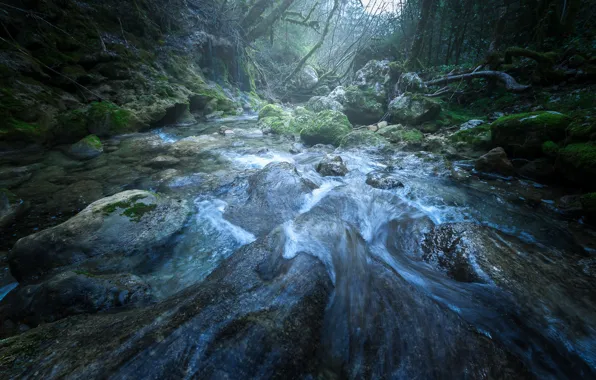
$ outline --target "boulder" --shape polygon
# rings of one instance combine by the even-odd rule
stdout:
[[[338,102],[343,105],[345,103],[346,99],[346,91],[344,87],[342,86],[338,86],[330,93],[329,93],[328,97]]]
[[[119,265],[128,264],[121,258],[139,253],[145,253],[148,249],[167,243],[171,236],[182,228],[191,210],[186,202],[173,200],[150,192],[138,190],[129,190],[98,200],[64,223],[20,239],[14,246],[9,258],[11,273],[20,282],[33,280],[49,272],[75,265],[79,268],[83,263],[90,262],[101,266],[110,271],[108,260],[115,257],[115,265],[120,269]]]
[[[24,210],[24,205],[23,201],[14,194],[8,190],[0,188],[0,228],[5,227],[11,224]]]
[[[399,78],[395,86],[395,94],[399,95],[403,94],[407,92],[415,93],[420,92],[424,92],[427,90],[427,86],[425,85],[423,80],[419,77],[417,73],[413,72],[409,72],[407,73],[403,73]]]
[[[340,146],[343,148],[359,148],[357,147],[366,148],[364,147],[372,148],[376,148],[381,147],[387,144],[387,140],[383,137],[376,133],[370,130],[366,129],[364,130],[359,130],[351,132],[344,137],[341,141]]]
[[[316,171],[324,177],[327,176],[344,176],[347,174],[348,170],[342,158],[339,156],[326,155],[316,166]]]
[[[342,112],[343,108],[342,104],[331,98],[326,96],[315,96],[310,98],[308,102],[306,103],[305,108],[311,111],[316,112],[320,112],[326,110],[332,110]]]
[[[355,73],[354,85],[371,89],[378,95],[382,94],[386,94],[385,90],[385,86],[390,80],[390,75],[389,60],[372,60],[364,64],[366,65]]]
[[[526,163],[517,170],[518,174],[524,177],[539,181],[547,181],[554,178],[555,172],[555,168],[551,160],[547,158],[540,158]]]
[[[484,155],[479,158],[475,161],[475,169],[482,172],[492,172],[508,176],[514,173],[514,168],[512,164],[508,158],[506,153],[503,148],[499,147],[493,149]]]
[[[116,307],[146,304],[153,300],[149,286],[137,276],[129,274],[95,275],[84,271],[75,271],[61,273],[43,283],[19,286],[8,294],[0,303],[0,318],[4,321],[11,320],[14,324],[23,323],[31,327],[44,323],[53,322],[68,316],[84,313],[92,313],[112,309]],[[0,331],[0,334],[7,335],[12,331]]]
[[[224,218],[258,236],[262,236],[270,232],[273,228],[297,215],[304,202],[304,196],[318,187],[311,182],[301,177],[293,165],[285,162],[278,163],[271,163],[248,179],[247,198],[245,203],[228,207],[225,211]]]
[[[365,125],[375,123],[381,119],[385,113],[384,107],[385,101],[385,91],[377,92],[375,89],[367,87],[350,86],[345,89],[344,100],[343,104],[345,113],[351,122],[355,124]]]
[[[77,159],[84,160],[90,159],[99,156],[103,151],[103,147],[101,142],[97,136],[93,135],[89,135],[70,146],[68,150],[68,154]]]
[[[449,140],[454,143],[466,146],[473,150],[484,151],[492,146],[492,138],[490,126],[486,124],[481,124],[477,126],[464,129],[462,128],[450,136],[449,135]]]
[[[545,141],[558,141],[563,140],[566,136],[566,130],[571,120],[567,115],[552,111],[539,111],[512,115],[499,118],[491,124],[492,142],[495,146],[502,146],[512,157],[522,157],[526,158],[539,157],[542,155],[542,146]]]
[[[397,97],[391,101],[388,107],[388,111],[393,122],[415,125],[419,125],[425,122],[434,120],[438,117],[441,111],[441,107],[440,104],[430,98],[410,93],[406,93]]]
[[[166,155],[160,155],[148,161],[145,165],[156,169],[161,169],[171,167],[177,165],[180,161],[178,158]]]
[[[352,131],[352,127],[347,117],[338,111],[328,110],[316,114],[316,116],[308,121],[302,128],[300,132],[300,137],[303,142],[308,145],[323,144],[328,144],[339,145],[343,137]]]
[[[590,142],[584,143],[575,143],[569,144],[558,150],[558,158],[556,164],[557,171],[566,179],[574,184],[583,186],[591,190],[596,190],[596,143]]]
[[[398,143],[402,142],[407,143],[419,143],[423,141],[424,135],[419,130],[411,128],[407,128],[400,124],[395,125],[390,125],[380,128],[377,133],[393,143]]]
[[[394,177],[391,173],[379,171],[374,171],[367,174],[366,183],[372,187],[380,189],[387,190],[404,187],[404,185],[398,178]]]
[[[295,133],[294,126],[292,123],[293,118],[291,114],[285,111],[280,105],[270,104],[262,108],[259,112],[258,124],[264,134],[266,130],[274,133],[284,135],[291,135]]]
[[[302,90],[310,90],[314,88],[318,84],[319,80],[318,75],[316,71],[312,66],[306,65],[297,73],[295,77],[292,81],[292,84],[295,89]]]

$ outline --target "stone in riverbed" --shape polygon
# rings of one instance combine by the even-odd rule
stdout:
[[[165,155],[161,155],[159,156],[154,158],[147,162],[145,165],[153,168],[160,169],[169,167],[177,165],[180,161],[179,159],[171,156]]]
[[[16,195],[5,189],[0,188],[0,227],[4,227],[12,223],[14,219],[18,217],[24,209],[24,205],[23,201],[19,199]]]
[[[103,147],[98,137],[94,135],[89,135],[87,136],[71,146],[68,151],[68,154],[77,159],[84,160],[93,158],[99,156],[103,151]]]
[[[138,190],[129,190],[97,201],[91,204],[71,219],[59,225],[28,236],[17,241],[9,258],[11,272],[15,278],[21,282],[33,280],[61,268],[65,269],[73,265],[80,267],[82,263],[92,261],[102,264],[106,270],[121,271],[121,267],[129,264],[131,254],[145,253],[148,249],[165,244],[171,236],[182,228],[191,210],[186,202],[173,200],[150,192]],[[115,257],[119,258],[110,264],[107,260]],[[122,257],[129,257],[126,261]]]
[[[441,107],[440,104],[430,98],[425,97],[417,94],[406,93],[397,97],[390,102],[388,107],[388,111],[391,116],[391,120],[396,123],[401,123],[414,125],[418,125],[428,121],[432,121],[438,117],[441,111]]]
[[[326,155],[317,165],[316,168],[317,172],[323,176],[344,176],[347,174],[348,170],[342,158],[339,156]]]
[[[476,160],[475,165],[475,169],[482,172],[492,172],[508,176],[514,173],[514,167],[507,157],[507,155],[503,148],[498,147],[493,149],[487,153]]]
[[[352,127],[346,116],[340,112],[331,110],[327,110],[318,113],[310,120],[306,124],[300,132],[301,139],[306,145],[326,144],[339,145],[343,137],[352,131]]]
[[[372,187],[380,189],[387,190],[402,187],[404,187],[404,185],[399,179],[394,177],[389,173],[381,172],[377,171],[373,171],[367,175],[366,183]]]

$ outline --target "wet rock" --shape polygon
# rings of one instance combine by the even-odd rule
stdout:
[[[102,373],[109,373],[117,377],[124,377],[131,373],[143,378],[166,378],[191,373],[200,378],[218,378],[267,377],[274,373],[284,377],[304,377],[316,371],[317,361],[313,354],[319,350],[325,309],[333,287],[324,265],[317,258],[303,254],[289,260],[282,257],[280,247],[282,243],[280,236],[273,236],[241,248],[201,283],[184,290],[178,295],[148,308],[118,313],[105,313],[72,317],[50,324],[45,324],[22,335],[12,338],[0,347],[0,355],[8,360],[5,375],[9,377],[24,377],[28,373],[47,378],[70,376],[93,378]],[[33,364],[19,368],[15,363],[26,358]],[[194,360],[186,361],[181,353],[193,351]],[[40,341],[42,335],[45,345],[34,344],[35,349],[27,351],[22,349]],[[201,331],[206,340],[197,347],[197,335]],[[97,347],[102,347],[99,355]]]
[[[290,153],[295,154],[300,154],[304,150],[304,146],[302,144],[298,143],[293,143],[290,149],[289,150]]]
[[[416,125],[436,119],[441,112],[441,108],[440,104],[429,98],[414,94],[407,93],[397,97],[390,102],[388,108],[392,122]]]
[[[567,195],[562,197],[556,202],[556,206],[559,210],[565,214],[572,216],[581,216],[583,213],[583,208],[581,200],[581,195]]]
[[[103,197],[103,187],[100,182],[92,180],[82,180],[74,183],[61,190],[54,193],[52,197],[53,201],[53,207],[62,212],[68,212],[77,211],[85,207],[91,203]]]
[[[103,147],[98,137],[94,135],[89,135],[71,146],[68,151],[69,155],[77,159],[84,160],[90,159],[99,156],[103,151]]]
[[[391,173],[381,172],[377,171],[373,171],[367,175],[366,183],[372,187],[380,189],[387,190],[397,188],[404,187],[404,184],[397,178],[391,175]]]
[[[208,120],[213,120],[221,118],[224,116],[224,111],[215,111],[213,112],[208,114],[204,117]]]
[[[270,163],[264,168],[249,178],[247,191],[248,199],[244,204],[231,206],[224,212],[224,217],[231,222],[258,236],[262,236],[270,231],[276,226],[290,219],[297,214],[304,202],[303,197],[318,186],[302,178],[296,170],[294,166],[288,163]]]
[[[31,178],[34,171],[39,169],[40,165],[34,165],[31,165],[19,167],[13,167],[7,168],[0,170],[0,188],[11,188],[16,187],[23,183],[27,181]]]
[[[387,145],[388,141],[386,139],[370,130],[358,130],[350,133],[343,138],[341,142],[340,146],[344,148],[378,148]]]
[[[343,137],[347,135],[352,129],[351,125],[346,116],[340,112],[329,110],[318,113],[315,118],[311,119],[309,123],[300,131],[300,137],[303,142],[308,145],[325,144],[339,145]]]
[[[144,191],[130,190],[96,201],[72,218],[62,224],[20,239],[14,246],[9,259],[11,272],[20,282],[32,280],[51,271],[73,265],[79,267],[84,263],[94,260],[109,269],[108,259],[115,257],[120,258],[113,263],[117,268],[131,263],[120,259],[166,243],[172,235],[182,228],[190,210],[187,204]]]
[[[153,168],[160,169],[169,167],[177,165],[180,161],[179,159],[171,156],[164,155],[160,155],[152,159],[145,164],[145,165]]]
[[[149,286],[137,276],[129,274],[101,275],[96,275],[83,271],[70,271],[59,274],[43,283],[20,286],[8,294],[0,303],[0,318],[5,321],[10,320],[15,323],[24,323],[32,328],[42,323],[53,322],[68,316],[84,313],[92,313],[112,309],[116,307],[147,304],[153,300]],[[7,336],[13,331],[1,331],[0,334]]]
[[[348,170],[342,158],[339,156],[326,155],[317,165],[316,168],[317,172],[323,176],[344,176],[347,174]]]
[[[0,228],[10,225],[24,210],[25,208],[24,202],[20,199],[14,194],[6,189],[0,189]]]
[[[479,158],[475,161],[475,169],[479,171],[486,172],[492,172],[500,174],[507,176],[514,173],[514,168],[511,162],[508,158],[503,148],[499,147],[493,149],[484,155]]]
[[[179,170],[173,169],[167,169],[162,171],[161,171],[153,176],[153,179],[159,182],[162,182],[167,181],[177,176],[180,174]]]
[[[555,174],[555,168],[550,159],[543,158],[528,162],[522,166],[517,170],[518,174],[524,177],[539,181],[545,181],[553,178]]]
[[[168,152],[174,156],[182,157],[189,156],[195,156],[201,154],[205,149],[205,137],[191,136],[180,140],[171,145]]]
[[[419,130],[411,128],[406,128],[400,124],[395,125],[391,125],[385,126],[379,129],[377,133],[378,134],[384,137],[391,142],[396,143],[404,142],[405,143],[420,143],[424,140],[424,135]]]
[[[470,129],[475,128],[485,123],[483,120],[473,119],[474,120],[470,120],[460,125],[459,131],[464,131]]]
[[[305,108],[311,111],[316,112],[320,112],[326,110],[332,110],[342,112],[343,110],[343,105],[335,100],[329,97],[323,96],[315,96],[310,98],[308,102],[306,103]]]

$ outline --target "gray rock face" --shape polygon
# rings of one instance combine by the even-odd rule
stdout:
[[[347,174],[348,170],[342,158],[339,156],[326,155],[317,165],[316,168],[317,172],[323,176],[344,176]]]
[[[296,215],[304,203],[304,196],[314,190],[317,186],[301,177],[293,165],[286,163],[271,163],[257,173],[251,176],[248,181],[247,200],[245,204],[231,206],[224,212],[224,217],[231,222],[258,236],[262,236],[268,233],[276,226],[290,219]]]
[[[346,92],[344,87],[342,86],[337,86],[328,96],[328,97],[334,100],[343,105],[346,100]]]
[[[391,101],[388,107],[388,111],[390,114],[393,122],[416,125],[435,119],[439,114],[441,110],[441,106],[437,103],[429,98],[409,94],[405,94],[397,97]]]
[[[387,190],[402,187],[405,185],[397,178],[393,176],[389,173],[374,171],[367,175],[366,183],[371,186],[375,188]]]
[[[4,321],[10,320],[15,327],[19,323],[23,323],[31,327],[44,323],[52,322],[71,315],[99,312],[121,306],[147,304],[153,300],[149,286],[137,276],[126,274],[96,276],[82,271],[69,271],[57,275],[46,282],[18,287],[7,295],[0,303],[0,318]],[[6,322],[0,330],[0,334],[7,335],[13,331],[6,329]]]
[[[479,171],[486,172],[492,172],[504,175],[510,175],[514,173],[514,168],[512,164],[509,160],[506,153],[503,148],[499,147],[493,149],[487,153],[476,160],[475,165],[475,169]]]
[[[378,60],[372,60],[367,62],[365,66],[356,72],[355,77],[354,84],[358,86],[364,86],[379,90],[380,91],[384,91],[384,86],[389,80],[389,60],[376,61]]]
[[[10,268],[14,277],[21,282],[33,280],[49,272],[74,265],[78,267],[83,263],[113,270],[110,266],[115,265],[118,269],[129,264],[123,258],[166,243],[172,235],[182,228],[191,209],[186,203],[165,198],[149,192],[138,190],[129,190],[94,202],[74,217],[59,225],[23,238],[16,242],[9,258]],[[109,258],[117,257],[111,265]]]
[[[395,87],[396,96],[407,92],[422,92],[426,91],[427,87],[417,73],[413,72],[409,72],[407,73],[403,73],[398,80]]]
[[[341,112],[343,111],[343,107],[341,103],[338,102],[330,97],[324,96],[315,96],[310,98],[305,107],[307,109],[314,112],[318,112],[326,110],[333,110]]]
[[[99,156],[103,151],[103,147],[99,139],[94,135],[89,135],[71,146],[68,151],[68,154],[77,159],[84,160],[90,159]]]

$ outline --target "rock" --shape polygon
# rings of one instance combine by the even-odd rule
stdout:
[[[511,175],[514,171],[514,167],[507,157],[507,155],[503,148],[499,147],[493,149],[484,155],[479,158],[475,161],[475,169],[482,172],[493,172],[507,176]]]
[[[397,188],[404,187],[404,184],[398,179],[391,175],[391,173],[377,171],[373,171],[367,175],[366,183],[372,187],[380,189],[387,190]]]
[[[304,148],[304,147],[302,144],[298,143],[293,143],[289,151],[290,153],[295,154],[299,154],[303,152]]]
[[[438,117],[441,111],[441,107],[440,104],[429,98],[409,93],[407,93],[393,99],[388,106],[388,111],[393,122],[415,125],[418,125],[428,121],[432,121]]]
[[[427,91],[427,87],[417,73],[413,72],[409,72],[407,73],[403,73],[399,78],[395,86],[395,94],[400,95],[409,92],[414,93]]]
[[[378,123],[377,122],[377,126],[379,129],[384,128],[388,126],[388,122],[386,121],[382,121]]]
[[[292,115],[281,108],[281,106],[273,104],[268,104],[259,111],[259,126],[264,133],[269,130],[273,133],[284,135],[291,135],[295,133]]]
[[[172,179],[175,177],[179,176],[180,174],[179,170],[173,169],[168,169],[161,171],[154,175],[153,179],[158,182],[164,182]]]
[[[18,167],[13,167],[7,168],[0,170],[0,188],[11,188],[16,187],[29,180],[32,176],[33,172],[39,169],[41,165],[30,165]]]
[[[385,93],[385,86],[390,80],[389,72],[390,72],[388,59],[379,61],[375,60],[371,60],[363,67],[355,73],[354,85],[365,87],[375,90],[378,96],[381,92]]]
[[[393,143],[398,143],[402,142],[407,143],[420,143],[424,140],[424,135],[419,130],[410,128],[406,128],[400,124],[395,125],[389,125],[379,129],[377,133]]]
[[[190,136],[176,142],[169,147],[169,153],[174,156],[181,157],[195,156],[200,154],[205,151],[205,136]]]
[[[322,85],[324,86],[320,86],[316,87],[313,91],[313,94],[316,96],[326,96],[331,92],[330,88],[326,85]]]
[[[357,147],[366,148],[364,147],[373,148],[378,148],[388,144],[387,139],[367,129],[365,130],[359,130],[351,132],[347,135],[341,140],[340,146],[344,148],[359,148]]]
[[[78,211],[95,201],[103,197],[103,187],[100,182],[92,180],[82,180],[71,184],[65,188],[56,192],[52,196],[54,208],[61,212],[69,212]]]
[[[292,80],[292,84],[296,89],[309,90],[315,87],[319,80],[318,75],[316,71],[312,66],[306,65],[297,73],[296,77]]]
[[[592,189],[596,189],[596,144],[589,142],[584,143],[575,143],[569,144],[558,150],[556,165],[557,172],[564,178],[573,183],[579,185]]]
[[[459,131],[464,131],[466,130],[475,128],[485,123],[483,120],[473,119],[474,120],[470,120],[460,125]]]
[[[457,144],[461,144],[468,147],[473,150],[484,151],[492,146],[492,138],[490,126],[486,124],[481,124],[476,127],[471,128],[461,129],[456,132],[449,137],[450,141]]]
[[[169,167],[177,165],[180,161],[178,158],[170,156],[164,155],[160,155],[148,161],[145,165],[153,168],[160,169]]]
[[[317,165],[316,168],[317,172],[323,176],[344,176],[347,174],[348,170],[342,158],[339,156],[326,155]]]
[[[385,101],[385,92],[383,91],[378,92],[370,88],[362,88],[355,86],[350,86],[345,89],[344,98],[344,111],[346,115],[352,123],[364,125],[375,123],[382,118],[385,113],[384,107]]]
[[[342,86],[337,86],[330,94],[329,92],[328,98],[334,100],[343,105],[346,101],[346,91],[344,87]]]
[[[567,195],[560,198],[556,203],[556,207],[563,213],[567,215],[577,217],[583,215],[583,208],[581,200],[581,195]]]
[[[109,259],[114,257],[119,258],[114,265],[127,265],[120,258],[144,252],[153,247],[165,244],[171,236],[182,228],[191,209],[185,202],[177,201],[145,191],[137,190],[129,190],[97,201],[91,204],[78,214],[62,224],[25,237],[17,241],[9,258],[11,273],[19,282],[30,281],[59,268],[67,268],[72,265],[79,267],[84,263],[96,263],[106,270],[110,269]]]
[[[306,103],[305,108],[311,111],[316,112],[320,112],[326,110],[332,110],[342,112],[343,108],[342,104],[336,101],[329,97],[323,96],[315,96],[310,98],[308,102]]]
[[[565,115],[552,111],[542,111],[505,116],[498,119],[491,124],[492,142],[494,145],[503,147],[509,154],[515,157],[522,157],[526,158],[539,157],[542,155],[542,144],[547,141],[559,141],[565,138],[567,128],[571,119]]]
[[[303,197],[318,186],[301,177],[294,166],[285,162],[269,164],[260,171],[249,177],[246,203],[239,205],[233,205],[226,209],[224,217],[231,222],[258,236],[262,236],[268,233],[276,226],[294,217],[299,211],[303,205]]]
[[[553,164],[549,159],[545,158],[541,158],[529,162],[517,169],[518,174],[524,177],[539,181],[545,181],[553,178],[555,174],[555,168]]]
[[[94,135],[89,135],[76,143],[71,146],[68,151],[68,154],[77,159],[84,160],[93,158],[99,156],[103,151],[103,147],[98,137]]]
[[[9,293],[0,303],[0,318],[5,321],[10,320],[16,323],[24,323],[33,328],[41,323],[49,323],[73,315],[84,313],[92,313],[112,309],[116,307],[147,304],[153,300],[149,286],[137,276],[129,274],[96,275],[83,271],[70,271],[59,274],[43,283],[20,286]],[[10,331],[0,331],[4,335]]]
[[[17,196],[6,189],[0,188],[0,228],[6,227],[12,223],[24,210],[24,202],[17,197]]]
[[[315,117],[307,122],[307,123],[300,132],[300,137],[304,143],[308,145],[325,144],[339,145],[343,137],[352,131],[352,126],[345,115],[336,111],[328,110],[317,113]]]

